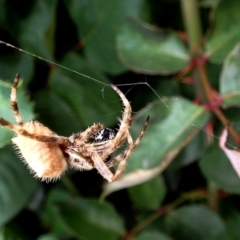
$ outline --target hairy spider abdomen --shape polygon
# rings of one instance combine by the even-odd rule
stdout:
[[[46,142],[41,142],[21,135],[17,135],[16,137],[11,140],[16,145],[19,150],[20,155],[24,158],[24,160],[32,171],[34,172],[36,177],[40,178],[43,180],[49,181],[58,179],[67,168],[67,164],[62,151],[58,144],[54,143]],[[23,124],[23,129],[27,130],[29,133],[38,135],[53,136],[58,136],[48,128],[44,126],[40,123],[36,121],[30,121]]]

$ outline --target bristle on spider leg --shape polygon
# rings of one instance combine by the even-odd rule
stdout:
[[[115,120],[119,121],[120,124],[121,122],[121,118],[119,116],[115,118],[117,119]]]
[[[18,125],[23,125],[22,117],[21,116],[19,112],[17,101],[17,88],[19,81],[20,75],[19,73],[15,76],[12,86],[11,95],[10,97],[12,110],[15,117],[16,121]]]
[[[36,175],[33,176],[39,179],[43,182],[50,183],[52,182],[53,183],[60,179],[60,175],[59,177],[51,178],[47,177],[43,177],[41,178]]]

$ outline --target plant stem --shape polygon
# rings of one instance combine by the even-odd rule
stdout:
[[[184,196],[181,197],[172,203],[162,208],[161,208],[157,211],[148,216],[148,217],[135,226],[132,230],[129,231],[125,239],[125,240],[129,240],[133,238],[137,233],[152,222],[158,218],[163,214],[170,211],[171,209],[175,208],[179,205],[186,201],[188,199]]]
[[[187,31],[189,45],[192,58],[196,65],[193,71],[194,83],[196,94],[198,98],[204,105],[211,106],[214,101],[214,99],[209,81],[205,67],[204,50],[202,42],[203,37],[202,36],[201,24],[200,19],[198,5],[198,0],[181,0],[181,4],[184,21],[186,31]],[[219,107],[211,109],[214,114],[229,131],[230,134],[233,138],[238,145],[239,143],[239,139],[238,135],[234,129],[232,128],[224,114]]]
[[[184,21],[186,32],[187,30],[188,41],[190,49],[193,68],[193,74],[195,90],[197,97],[204,105],[208,107],[212,112],[221,122],[229,131],[230,135],[233,137],[237,144],[239,144],[239,138],[237,134],[234,129],[230,125],[228,120],[216,102],[216,96],[214,96],[205,67],[206,58],[204,55],[204,50],[202,42],[203,37],[202,36],[200,17],[199,15],[198,0],[181,0],[181,4]],[[218,202],[217,187],[210,182],[208,187],[209,197],[209,206],[216,211]]]
[[[210,181],[208,184],[209,195],[208,199],[208,203],[210,208],[216,211],[218,210],[218,205],[219,201],[218,194],[218,188],[214,183]]]
[[[182,9],[185,26],[185,28],[188,34],[188,40],[190,48],[191,54],[196,57],[197,57],[201,56],[203,52],[202,47],[202,33],[198,8],[198,1],[194,0],[181,0]]]
[[[187,32],[188,37],[188,41],[192,58],[196,60],[196,63],[201,58],[204,51],[202,44],[202,33],[199,13],[198,6],[198,0],[181,0],[182,9],[185,27]],[[211,103],[211,90],[205,69],[204,65],[197,65],[197,69],[196,67],[193,72],[194,78],[194,82],[196,93],[199,99],[205,104]]]
[[[185,194],[183,195],[171,203],[167,204],[167,205],[162,207],[155,212],[146,217],[144,220],[139,223],[133,228],[129,231],[124,239],[127,240],[133,239],[137,233],[154,221],[162,215],[167,213],[176,208],[185,202],[188,201],[194,200],[195,201],[201,200],[205,200],[207,196],[205,191],[198,190],[187,194]]]

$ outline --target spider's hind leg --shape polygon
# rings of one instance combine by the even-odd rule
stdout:
[[[19,82],[20,74],[16,74],[16,75],[13,82],[12,87],[10,99],[11,103],[12,110],[15,117],[16,121],[19,126],[22,126],[23,124],[22,118],[19,111],[17,101],[17,87]]]

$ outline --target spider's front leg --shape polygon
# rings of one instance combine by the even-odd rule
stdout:
[[[0,125],[9,129],[13,131],[18,135],[26,137],[32,139],[42,142],[60,144],[69,145],[71,144],[68,139],[64,137],[54,136],[38,135],[30,133],[23,128],[23,127],[9,123],[9,122],[2,118],[0,118]],[[40,126],[40,123],[39,124]]]
[[[69,139],[73,144],[74,147],[79,147],[89,141],[89,139],[93,133],[94,133],[100,130],[105,128],[105,126],[99,123],[97,124],[92,125],[94,126],[89,127],[83,132],[76,133],[69,137]]]
[[[121,175],[125,168],[128,160],[131,154],[135,148],[136,147],[133,142],[133,140],[128,130],[127,137],[129,146],[127,150],[120,154],[116,157],[111,160],[111,166],[115,165],[116,163],[120,161],[120,163],[114,175],[109,168],[110,168],[104,160],[105,160],[105,156],[103,159],[102,155],[100,156],[97,151],[93,151],[91,154],[91,159],[93,162],[94,166],[98,171],[108,182],[112,182],[114,181]]]
[[[115,157],[111,159],[106,163],[109,168],[113,167],[113,166],[119,162],[120,162],[116,171],[114,175],[112,180],[114,181],[119,178],[123,171],[125,170],[128,160],[133,152],[137,147],[140,143],[143,136],[144,135],[149,122],[149,118],[151,118],[148,116],[141,131],[139,137],[135,140],[137,141],[133,142],[132,135],[131,137],[129,130],[127,134],[128,145],[127,149]]]
[[[94,164],[94,166],[98,171],[107,181],[112,182],[114,177],[114,175],[107,166],[106,164],[98,154],[97,152],[92,152],[91,157],[92,160]]]
[[[116,180],[121,175],[125,168],[128,160],[132,152],[135,147],[133,141],[133,140],[129,132],[128,131],[127,139],[128,137],[129,148],[122,153],[117,156],[118,157],[113,158],[111,162],[111,166],[115,165],[116,163],[120,161],[120,163],[114,175],[109,168],[109,166],[103,161],[102,156],[99,155],[98,152],[95,151],[91,153],[91,158],[93,162],[94,166],[98,171],[108,182],[112,182]]]
[[[107,180],[111,183],[114,175],[109,169],[106,164],[102,159],[97,152],[89,152],[84,149],[85,148],[79,149],[70,148],[66,150],[66,153],[70,156],[66,159],[69,164],[69,165],[80,170],[90,170],[94,168],[96,168],[101,175]]]

